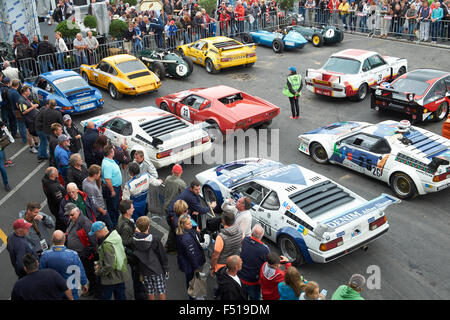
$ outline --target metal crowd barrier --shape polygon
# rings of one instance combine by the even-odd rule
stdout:
[[[390,15],[386,15],[375,11],[366,15],[358,11],[350,11],[348,14],[342,15],[338,12],[332,12],[328,9],[324,9],[318,8],[310,9],[303,7],[299,7],[298,14],[294,19],[296,23],[309,26],[330,25],[342,28],[346,31],[367,33],[373,35],[401,38],[413,41],[425,41],[445,42],[450,40],[450,20],[444,20],[433,22],[430,20],[408,19],[405,17],[394,17]]]

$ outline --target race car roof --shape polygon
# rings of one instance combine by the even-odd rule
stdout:
[[[358,49],[348,49],[341,51],[332,55],[332,57],[342,57],[356,60],[363,61],[370,56],[371,56],[378,53],[375,53],[377,52]]]
[[[450,72],[443,71],[434,69],[419,69],[417,70],[411,71],[406,74],[405,77],[406,78],[424,82],[429,80],[442,78],[442,77],[450,75]]]
[[[241,91],[231,87],[223,85],[212,86],[214,87],[205,88],[201,88],[190,90],[206,98],[211,99],[215,99],[235,94],[241,92]]]
[[[48,81],[52,82],[56,80],[72,76],[80,76],[79,74],[74,71],[66,69],[62,70],[58,70],[44,73],[43,72],[40,76]]]
[[[116,64],[127,61],[138,60],[138,58],[132,55],[126,54],[120,54],[118,55],[110,56],[103,59],[103,61],[116,65]]]

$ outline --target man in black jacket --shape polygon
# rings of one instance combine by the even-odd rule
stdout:
[[[241,281],[237,275],[238,271],[242,269],[242,261],[240,257],[236,255],[234,255],[227,258],[226,265],[220,269],[216,273],[217,281],[219,286],[218,293],[220,300],[246,300],[246,296],[243,289]]]
[[[66,230],[66,225],[64,221],[60,219],[59,212],[60,205],[62,200],[66,195],[66,191],[64,187],[59,183],[58,178],[58,169],[54,167],[50,167],[46,169],[44,177],[42,179],[42,184],[43,190],[47,198],[47,203],[51,213],[55,218],[55,230]]]
[[[53,64],[52,62],[54,57],[55,51],[55,47],[51,44],[49,43],[48,39],[48,35],[44,35],[43,37],[43,41],[39,42],[37,48],[36,47],[35,57],[38,61],[40,65],[40,69],[42,73],[45,73],[53,70]]]
[[[40,141],[38,152],[38,162],[44,161],[49,158],[48,152],[47,150],[49,137],[51,133],[51,124],[56,123],[63,124],[62,115],[60,111],[55,109],[56,107],[56,101],[52,99],[46,102],[46,107],[41,110],[38,114],[35,121],[35,128],[39,137]]]
[[[94,123],[89,121],[86,125],[85,132],[82,136],[82,141],[84,153],[84,156],[87,168],[88,168],[93,164],[95,163],[95,154],[93,148],[93,146],[99,135]]]

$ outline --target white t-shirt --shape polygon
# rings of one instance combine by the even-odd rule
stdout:
[[[228,275],[236,281],[239,285],[239,286],[243,286],[241,284],[241,282],[238,276],[237,275],[233,276],[229,274]]]

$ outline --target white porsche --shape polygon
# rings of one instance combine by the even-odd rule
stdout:
[[[364,100],[370,92],[368,88],[386,81],[390,81],[407,72],[407,60],[403,58],[381,56],[378,52],[355,49],[347,49],[331,55],[327,62],[318,70],[312,69],[307,69],[305,78],[306,88],[313,93],[321,95],[341,98],[348,97],[357,101]]]
[[[285,165],[275,161],[257,158],[248,158],[217,166],[197,174],[196,178],[201,182],[203,196],[207,202],[216,201],[219,208],[225,199],[247,196],[252,200],[251,212],[254,222],[262,225],[265,231],[265,237],[277,243],[283,255],[298,266],[304,263],[326,263],[364,246],[378,238],[388,231],[389,225],[383,210],[390,205],[399,202],[397,198],[384,194],[368,202],[350,190],[323,176],[296,164]]]
[[[84,128],[88,122],[92,121],[100,132],[108,137],[114,144],[125,138],[131,158],[135,150],[143,150],[146,156],[146,159],[150,159],[156,168],[161,168],[195,156],[211,148],[212,144],[210,137],[205,129],[205,124],[201,123],[194,125],[170,113],[155,107],[149,106],[150,107],[124,109],[108,113],[82,121],[81,124]]]
[[[389,185],[396,196],[402,199],[413,198],[417,196],[438,191],[450,187],[450,140],[426,130],[410,125],[408,120],[396,121],[389,120],[374,124],[350,121],[331,124],[299,135],[299,151],[309,155],[317,162],[323,164],[328,162],[342,165],[356,171],[385,182]]]

